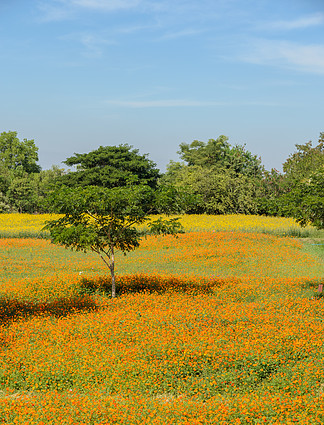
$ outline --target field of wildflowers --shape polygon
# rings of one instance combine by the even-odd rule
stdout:
[[[10,214],[0,214],[0,237],[3,238],[9,237],[26,238],[24,237],[39,238],[46,237],[46,233],[40,231],[47,220],[57,219],[60,215],[50,214],[26,214],[12,213]]]
[[[248,215],[182,215],[180,220],[186,231],[238,231],[249,232],[268,233],[282,236],[311,237],[324,237],[324,232],[309,226],[302,228],[291,218]],[[41,232],[41,230],[47,220],[56,219],[60,215],[50,214],[15,214],[0,214],[0,237],[22,237],[47,238],[47,232]]]
[[[231,214],[233,215],[183,215],[180,220],[187,231],[200,231],[204,230],[209,231],[231,231],[252,232],[265,233],[283,236],[307,237],[311,236],[315,237],[319,237],[323,236],[323,232],[315,229],[311,226],[307,226],[306,228],[301,228],[294,219],[283,217],[276,217],[252,215]]]
[[[174,237],[146,237],[137,251],[117,258],[118,296],[115,300],[106,296],[110,283],[105,267],[95,255],[71,252],[40,239],[0,239],[0,341],[0,422],[6,424],[93,424],[319,424],[324,423],[324,371],[323,342],[324,336],[323,299],[316,289],[324,279],[323,262],[304,251],[302,243],[290,238],[243,231],[239,227],[215,232],[205,228]]]

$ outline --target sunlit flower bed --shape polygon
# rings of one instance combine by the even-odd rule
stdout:
[[[39,237],[42,228],[47,220],[56,219],[61,216],[54,214],[25,214],[14,213],[10,214],[0,214],[0,237]]]
[[[109,299],[110,279],[100,258],[92,254],[74,253],[50,244],[47,240],[23,239],[0,239],[0,422],[6,424],[58,425],[157,424],[318,424],[324,423],[324,314],[323,299],[316,291],[324,276],[323,264],[303,252],[301,243],[293,239],[261,234],[226,231],[203,231],[171,237],[146,237],[136,251],[126,256],[117,256],[117,299]]]
[[[180,215],[180,220],[186,231],[190,231],[211,230],[218,231],[222,230],[227,231],[244,231],[270,233],[281,235],[296,236],[307,236],[319,232],[309,225],[306,229],[303,229],[291,218],[250,215],[238,215]],[[60,215],[40,214],[0,214],[0,237],[46,237],[47,233],[41,231],[47,220],[57,219]],[[159,218],[155,215],[154,218]]]
[[[276,217],[252,215],[243,215],[237,214],[235,215],[185,215],[181,217],[181,222],[186,229],[191,230],[201,230],[248,231],[260,232],[287,233],[296,230],[298,233],[301,229],[294,219],[282,217]],[[310,225],[308,229],[311,229]]]
[[[321,275],[323,266],[312,257],[302,252],[302,244],[297,240],[289,238],[281,238],[271,235],[236,232],[192,232],[182,234],[177,238],[170,236],[148,237],[142,240],[139,248],[125,256],[120,253],[116,257],[116,271],[117,275],[137,273],[181,274],[195,276],[224,276],[301,277],[316,277]],[[65,281],[72,279],[63,277],[74,274],[78,276],[110,274],[108,269],[97,254],[74,252],[52,244],[48,240],[34,239],[19,239],[1,238],[0,243],[0,285],[0,291],[13,291],[12,284],[16,285],[17,279],[28,282],[32,278],[43,279],[54,276]],[[42,285],[29,283],[27,288],[28,294],[32,292],[31,287],[38,288]],[[57,290],[57,294],[62,291],[61,285],[57,283],[52,287]],[[51,290],[47,288],[44,294],[49,294]],[[25,293],[21,287],[18,292]]]
[[[195,424],[269,423],[284,424],[301,423],[322,424],[324,417],[323,384],[324,380],[323,347],[323,303],[316,299],[295,297],[307,281],[295,279],[244,279],[219,280],[211,293],[195,290],[188,293],[168,288],[161,292],[130,292],[113,301],[106,298],[97,298],[98,311],[77,301],[64,311],[52,309],[35,310],[28,320],[15,319],[9,327],[1,327],[0,378],[0,419],[7,424],[27,423],[36,424]],[[143,283],[149,283],[149,276],[137,277]],[[166,277],[156,278],[166,285]]]

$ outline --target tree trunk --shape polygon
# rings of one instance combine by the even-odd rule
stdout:
[[[114,272],[111,272],[112,282],[112,298],[115,298],[116,296],[116,291],[115,276]]]
[[[115,298],[116,296],[116,284],[115,279],[114,262],[114,251],[112,247],[111,256],[111,260],[110,267],[112,283],[112,298]]]
[[[114,246],[110,247],[111,251],[111,255],[110,256],[106,253],[109,259],[109,261],[106,261],[104,257],[101,255],[100,251],[94,251],[98,253],[105,264],[110,270],[112,283],[112,298],[115,298],[116,296],[116,291],[115,272],[115,267],[114,250]]]

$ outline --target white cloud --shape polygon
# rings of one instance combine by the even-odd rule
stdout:
[[[265,40],[257,40],[252,47],[250,51],[240,56],[240,59],[247,62],[263,65],[277,66],[287,68],[294,69],[298,71],[317,74],[324,74],[324,44],[304,45],[287,41]]]
[[[54,21],[59,21],[67,19],[70,17],[70,13],[69,9],[65,7],[65,3],[64,0],[58,0],[53,3],[51,3],[42,1],[38,2],[38,8],[41,14],[41,21],[49,22]]]
[[[262,24],[262,29],[279,30],[291,30],[307,28],[322,25],[324,24],[324,13],[317,13],[312,15],[303,17],[293,20],[283,20],[267,23]]]
[[[105,11],[110,12],[118,10],[132,9],[140,5],[143,0],[38,0],[38,8],[42,14],[41,21],[59,21],[73,18],[78,11],[83,10],[90,10],[102,12]]]
[[[95,34],[86,32],[84,33],[73,33],[66,35],[60,37],[61,40],[68,41],[76,42],[80,44],[83,48],[83,52],[84,56],[95,58],[101,57],[103,53],[106,46],[115,44],[115,42],[99,34]]]
[[[140,108],[145,108],[182,107],[202,107],[237,106],[277,106],[278,104],[273,102],[259,101],[233,102],[211,101],[201,101],[182,99],[168,99],[164,100],[144,100],[140,101],[134,100],[108,100],[104,102],[108,105],[119,107]]]
[[[109,11],[121,9],[127,9],[135,7],[140,4],[141,0],[71,0],[66,2],[72,6],[81,7],[90,9],[99,10],[105,10]]]
[[[196,36],[194,35],[200,34],[204,31],[202,30],[188,29],[184,29],[184,30],[172,32],[169,32],[160,37],[160,40],[170,40],[185,37]]]
[[[86,55],[92,57],[99,57],[102,55],[104,46],[114,44],[114,43],[109,40],[102,38],[92,34],[83,34],[80,39],[81,44],[84,46]]]
[[[148,12],[153,13],[157,21],[167,21],[180,25],[186,21],[191,22],[210,20],[214,23],[215,19],[223,19],[223,15],[229,16],[233,17],[235,6],[238,0],[199,0],[177,0],[173,1],[169,0],[36,0],[38,4],[39,9],[43,14],[43,20],[53,20],[68,19],[73,17],[78,13],[85,10],[103,12],[109,12],[136,9],[146,13]]]

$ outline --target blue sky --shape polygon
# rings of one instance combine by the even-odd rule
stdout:
[[[316,144],[320,132],[324,131],[324,0],[0,0],[0,131],[17,131],[19,138],[34,139],[39,149],[40,164],[44,170],[76,153],[83,153],[107,145],[130,144],[149,156],[163,172],[170,159],[179,160],[177,152],[180,143],[216,138],[223,133],[231,144],[246,144],[247,149],[260,156],[267,169],[274,167],[281,170],[281,165],[295,149],[295,145],[311,140]]]

